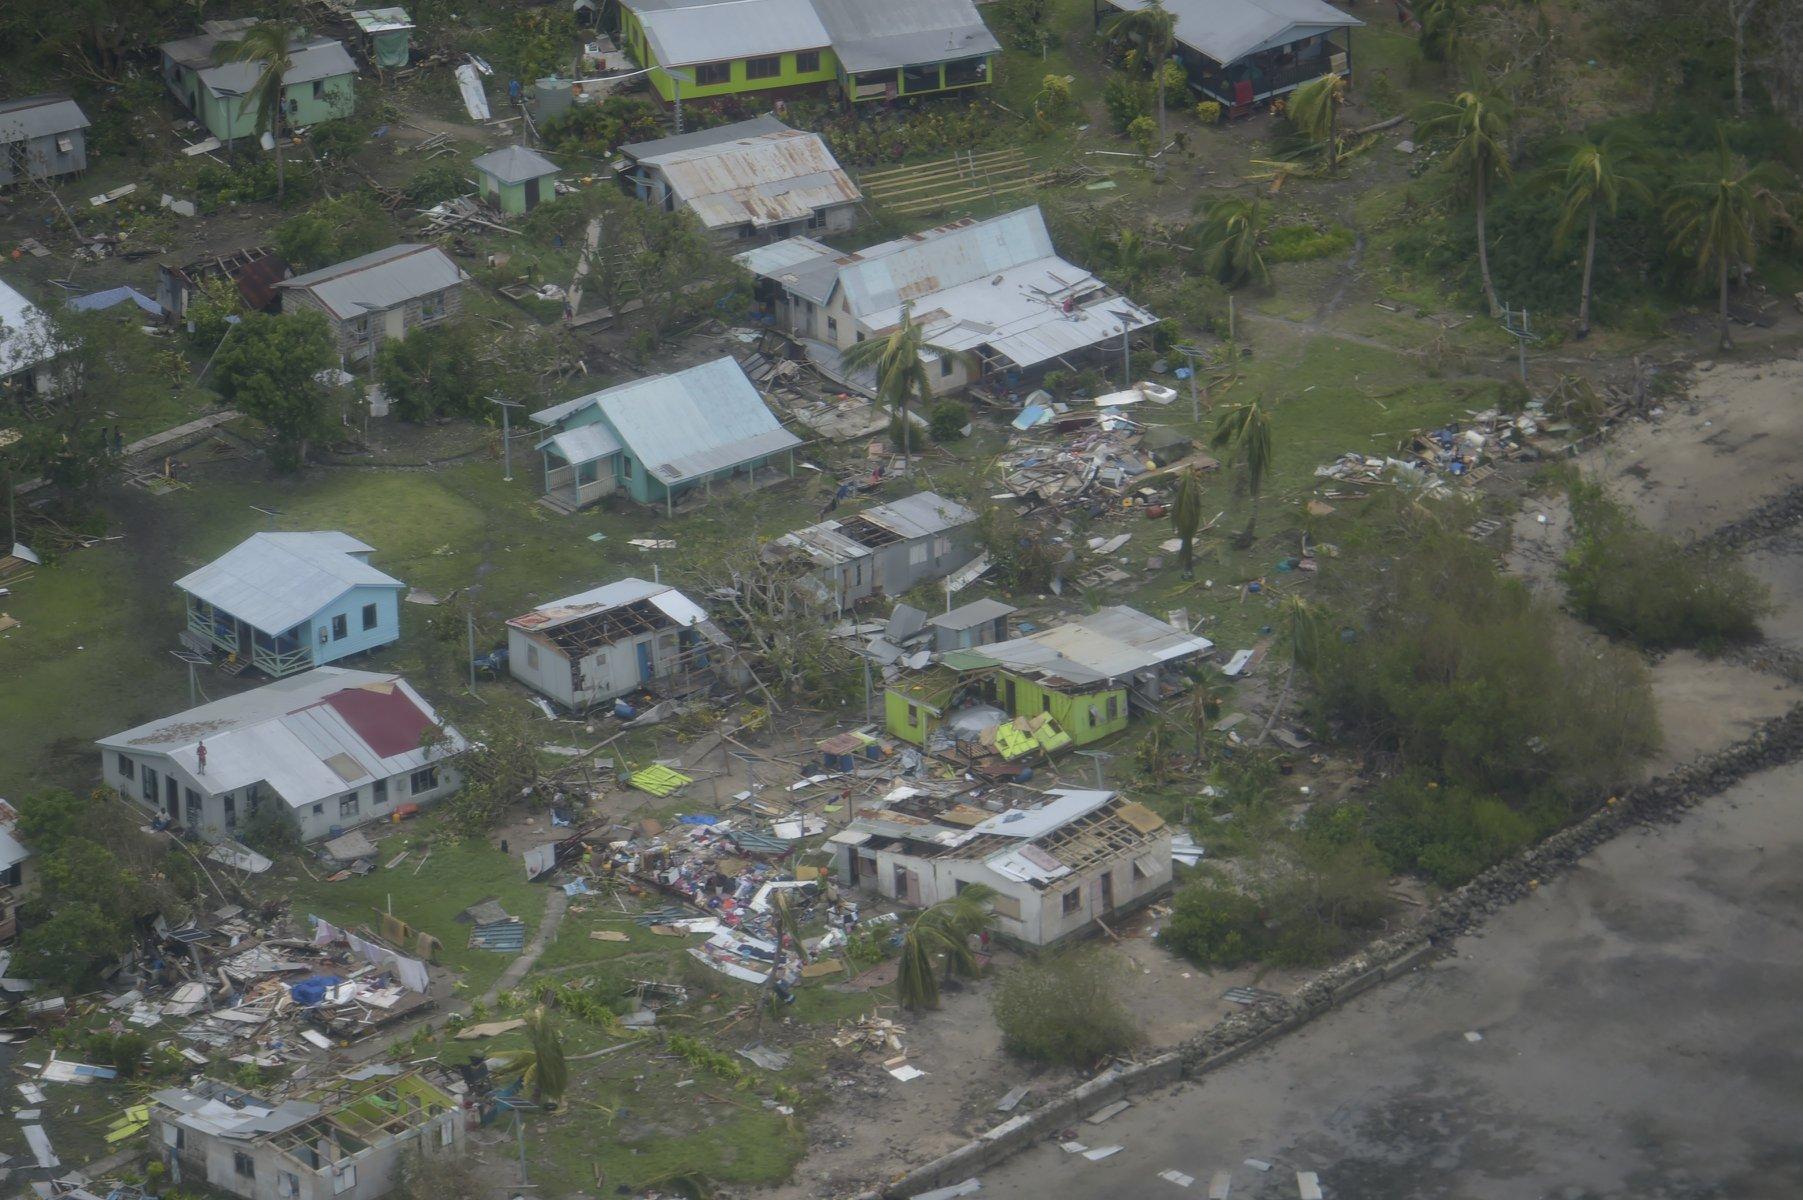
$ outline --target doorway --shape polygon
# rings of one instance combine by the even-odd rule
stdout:
[[[527,210],[533,209],[540,201],[540,179],[534,178],[526,181],[524,187],[524,205]]]

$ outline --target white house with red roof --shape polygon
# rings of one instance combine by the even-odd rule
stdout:
[[[350,828],[443,799],[462,783],[454,762],[468,743],[399,675],[322,667],[99,739],[104,782],[167,820],[213,840],[226,839],[265,803],[285,804],[304,841],[333,837]]]

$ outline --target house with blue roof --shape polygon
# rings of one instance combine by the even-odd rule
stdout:
[[[222,651],[230,663],[248,665],[276,679],[387,645],[399,638],[399,598],[406,585],[369,564],[373,548],[342,532],[257,533],[215,560],[175,583],[187,598],[187,624],[180,640],[188,647],[208,656]]]
[[[738,480],[755,488],[780,478],[774,465],[786,457],[787,475],[794,474],[793,450],[802,440],[782,427],[734,358],[724,357],[676,372],[648,377],[610,388],[532,413],[532,419],[546,434],[536,445],[544,459],[546,503],[567,513],[621,490],[641,504],[662,506],[671,513],[679,499],[698,490],[710,495],[714,487]]]

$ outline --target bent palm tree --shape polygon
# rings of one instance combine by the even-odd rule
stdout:
[[[912,1011],[939,1007],[940,980],[934,969],[934,957],[944,955],[944,977],[948,980],[955,976],[976,977],[980,966],[969,944],[970,937],[988,928],[994,918],[989,906],[996,893],[985,885],[970,885],[952,897],[927,908],[917,916],[904,937],[897,979],[897,994],[901,1004]]]
[[[1785,174],[1773,163],[1765,162],[1749,167],[1733,154],[1719,129],[1716,148],[1703,178],[1675,185],[1668,195],[1665,217],[1674,250],[1693,256],[1699,276],[1706,275],[1713,265],[1717,276],[1719,344],[1721,350],[1732,349],[1728,312],[1729,273],[1733,264],[1751,264],[1756,258],[1760,233],[1773,221],[1788,222],[1792,219],[1779,192],[1788,183]]]
[[[1424,138],[1445,134],[1453,137],[1453,145],[1444,162],[1459,178],[1461,189],[1473,199],[1475,213],[1478,257],[1482,284],[1492,318],[1502,315],[1489,264],[1486,229],[1487,197],[1492,184],[1506,182],[1513,176],[1505,146],[1508,119],[1502,103],[1469,89],[1455,95],[1451,101],[1430,105],[1418,119],[1417,136]]]
[[[1163,0],[1146,0],[1145,7],[1121,12],[1110,18],[1102,27],[1102,33],[1109,38],[1127,37],[1139,41],[1151,63],[1155,80],[1156,108],[1160,147],[1164,146],[1166,133],[1166,99],[1164,66],[1175,45],[1176,16],[1163,6]]]
[[[1193,579],[1194,542],[1202,524],[1203,498],[1203,485],[1200,472],[1193,466],[1185,469],[1180,476],[1171,511],[1174,529],[1180,540],[1180,555],[1183,579]]]
[[[930,355],[941,364],[948,362],[969,364],[972,360],[967,353],[936,345],[926,340],[924,327],[912,319],[911,304],[904,304],[899,322],[887,335],[870,338],[842,351],[841,362],[848,371],[874,370],[878,400],[900,416],[905,473],[909,470],[912,430],[909,407],[916,401],[924,405],[932,399],[933,391],[927,360]]]
[[[1222,283],[1233,288],[1252,280],[1268,281],[1269,273],[1259,246],[1266,220],[1266,213],[1260,200],[1247,198],[1229,198],[1216,201],[1206,207],[1202,223],[1191,231],[1192,242],[1200,257],[1202,269]]]
[[[248,108],[255,108],[257,132],[269,134],[273,142],[278,186],[278,202],[282,199],[285,187],[281,132],[284,102],[284,77],[293,66],[291,47],[303,39],[303,30],[288,21],[278,18],[259,22],[248,29],[240,40],[220,44],[214,52],[218,61],[257,62],[262,68],[255,81],[239,101],[239,116]]]
[[[1254,398],[1223,410],[1209,443],[1212,448],[1228,450],[1228,458],[1239,460],[1251,503],[1247,525],[1236,540],[1241,549],[1250,546],[1254,538],[1263,481],[1271,465],[1273,451],[1269,415],[1262,398]]]
[[[560,1100],[567,1089],[569,1077],[560,1035],[546,1008],[541,1004],[533,1008],[525,1018],[530,1047],[500,1054],[501,1065],[497,1074],[519,1074],[523,1086],[530,1089],[536,1103],[555,1103]]]
[[[1292,124],[1311,142],[1322,144],[1326,170],[1336,170],[1339,157],[1338,116],[1345,97],[1345,80],[1337,74],[1329,73],[1297,88],[1288,99],[1286,112]]]
[[[1644,184],[1626,172],[1632,161],[1633,150],[1618,139],[1606,138],[1600,142],[1581,141],[1570,147],[1565,162],[1552,166],[1536,178],[1538,186],[1557,190],[1562,198],[1561,217],[1553,235],[1555,248],[1563,245],[1580,221],[1586,228],[1577,336],[1581,339],[1588,336],[1593,274],[1600,215],[1615,216],[1623,193],[1645,198],[1651,194]]]

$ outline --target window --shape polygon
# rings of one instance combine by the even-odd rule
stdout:
[[[1081,911],[1081,889],[1073,888],[1062,895],[1062,911],[1065,916]]]
[[[820,52],[815,50],[797,52],[795,56],[795,71],[799,74],[805,74],[820,71]]]
[[[262,797],[260,783],[252,783],[245,788],[246,812],[252,814],[258,810]]]
[[[807,229],[817,229],[825,225],[826,221],[824,213],[819,210],[811,210],[806,225]]]
[[[1132,879],[1136,882],[1145,880],[1151,877],[1149,872],[1142,865],[1144,859],[1134,860],[1132,867]]]
[[[167,1123],[163,1128],[163,1136],[166,1144],[177,1150],[183,1149],[185,1145],[185,1131],[179,1126]]]
[[[371,334],[371,324],[368,316],[362,316],[347,323],[347,327],[354,341],[362,342],[370,340]]]
[[[256,1173],[254,1159],[249,1155],[241,1151],[233,1151],[233,1165],[235,1173],[241,1177],[254,1180]]]
[[[907,725],[911,728],[917,727],[920,723],[919,716],[919,708],[911,703],[907,708]]]
[[[372,791],[373,795],[372,804],[378,807],[386,804],[388,800],[388,779],[377,779],[374,784]]]
[[[927,543],[922,542],[909,546],[909,564],[914,567],[923,564],[929,559],[929,547]]]
[[[942,86],[941,77],[941,67],[937,64],[905,67],[902,73],[902,92],[909,93],[936,90]]]
[[[446,308],[445,293],[439,292],[420,298],[420,321],[431,321],[441,319],[445,314]]]
[[[312,81],[312,95],[313,99],[318,100],[323,99],[325,94],[325,82],[321,80]]]
[[[237,828],[237,809],[235,795],[226,792],[222,797],[224,825],[228,830]]]
[[[746,61],[745,75],[748,80],[772,78],[781,75],[781,55],[751,58]]]
[[[988,75],[988,59],[977,58],[946,64],[944,75],[945,86],[954,87],[985,82]]]
[[[434,790],[439,786],[438,769],[434,766],[413,772],[410,778],[410,792],[415,795]]]
[[[1106,698],[1106,718],[1110,721],[1117,719],[1119,712],[1119,696],[1111,694]]]
[[[332,617],[331,628],[331,635],[333,640],[340,640],[346,637],[348,633],[348,617],[344,614],[339,614]]]
[[[731,78],[731,63],[727,62],[699,64],[694,69],[695,82],[697,86],[710,86],[728,83]]]
[[[830,338],[836,338],[838,330],[838,326],[836,318],[829,316],[826,321],[827,333]]]
[[[57,135],[55,143],[56,147],[59,152],[66,154],[71,152],[73,148],[73,142],[71,137],[66,135]]]
[[[291,1173],[278,1171],[276,1194],[280,1197],[293,1197],[299,1194],[299,1181],[297,1176]]]
[[[991,897],[990,904],[992,912],[999,917],[1003,917],[1017,921],[1021,919],[1021,906],[1018,898],[1000,894]]]
[[[154,805],[157,799],[158,780],[157,773],[146,765],[143,772],[141,780],[141,793],[143,798]]]
[[[354,1163],[333,1164],[332,1181],[333,1194],[341,1194],[356,1187],[356,1167]]]
[[[535,670],[539,669],[539,656],[536,644],[528,643],[526,649],[526,664],[528,669]]]
[[[186,819],[190,826],[197,825],[202,817],[202,800],[200,796],[193,788],[185,789]]]
[[[117,769],[120,776],[126,780],[131,781],[136,779],[135,762],[128,756],[120,752],[117,756]]]
[[[324,811],[324,807],[323,803],[316,803],[311,806],[311,814],[315,816],[323,815]]]
[[[326,626],[321,626],[318,630],[318,638],[319,644],[324,645],[328,643],[331,636],[330,631]]]
[[[340,798],[338,813],[341,818],[357,816],[360,811],[360,793],[353,792]]]
[[[449,1146],[453,1144],[454,1138],[454,1123],[450,1120],[446,1120],[440,1126],[440,1146]]]
[[[361,611],[362,629],[366,631],[376,629],[378,622],[378,608],[376,604],[370,603],[363,606]]]
[[[942,355],[939,359],[939,373],[941,378],[952,376],[955,366],[955,361],[951,355]]]

